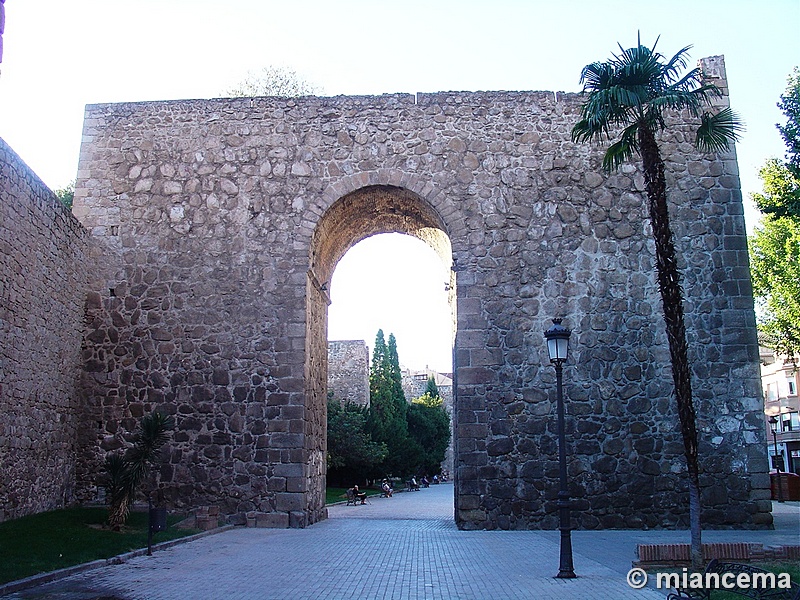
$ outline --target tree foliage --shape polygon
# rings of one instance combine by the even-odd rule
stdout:
[[[228,97],[254,97],[263,96],[296,97],[320,94],[322,89],[308,81],[291,68],[279,66],[270,65],[255,73],[250,71],[243,80],[233,87],[222,92]]]
[[[656,51],[643,45],[639,39],[636,47],[622,49],[608,61],[590,63],[582,70],[581,81],[588,96],[581,110],[580,119],[572,129],[573,141],[613,141],[604,153],[603,168],[610,172],[637,154],[641,156],[650,218],[655,244],[657,273],[671,358],[673,379],[689,479],[689,498],[692,562],[698,568],[702,562],[700,515],[700,495],[696,419],[691,387],[691,371],[689,367],[680,276],[669,218],[665,170],[656,135],[667,128],[667,112],[685,111],[698,120],[694,144],[703,152],[723,151],[736,139],[741,128],[738,118],[729,108],[709,112],[713,98],[722,95],[718,87],[703,83],[702,71],[697,67],[684,73],[688,65],[688,46],[668,59]]]
[[[788,86],[778,105],[787,117],[786,125],[778,127],[786,144],[786,160],[770,159],[759,172],[763,187],[762,193],[753,194],[753,199],[765,215],[749,241],[753,290],[758,306],[758,319],[762,340],[782,355],[790,357],[800,355],[800,73],[796,67],[788,80]]]
[[[138,488],[144,482],[156,460],[157,452],[169,440],[169,431],[174,426],[172,418],[159,412],[154,412],[143,416],[126,452],[108,454],[104,465],[106,474],[104,485],[109,503],[108,525],[116,530],[126,522]]]
[[[385,460],[387,453],[385,444],[375,442],[366,429],[366,408],[351,402],[335,400],[331,395],[328,399],[328,411],[327,434],[328,444],[327,453],[328,481],[348,486],[366,480],[375,466]]]
[[[440,394],[437,385],[433,376],[429,376],[427,381],[425,394],[426,394],[432,398],[439,398]]]
[[[779,354],[785,356],[800,356],[800,220],[786,216],[782,217],[766,216],[761,227],[756,228],[754,235],[749,241],[753,287],[759,308],[758,314],[759,328],[763,335],[763,340]]]
[[[62,204],[67,208],[71,210],[72,208],[74,197],[76,181],[74,180],[63,188],[56,189],[54,192],[57,197]]]
[[[446,451],[450,441],[450,417],[443,405],[442,400],[438,395],[434,397],[426,392],[423,396],[414,399],[408,408],[407,417],[409,434],[417,447],[417,454],[415,458],[415,464],[418,471],[431,475],[439,473],[441,464],[445,458]]]
[[[438,473],[450,438],[450,420],[446,410],[442,407],[440,398],[427,395],[419,402],[409,405],[402,388],[402,376],[395,336],[391,333],[387,344],[383,331],[379,330],[376,337],[370,374],[370,404],[367,420],[367,429],[374,441],[385,445],[387,454],[383,462],[375,466],[373,477],[396,476],[403,477],[413,474]]]
[[[370,404],[368,422],[368,430],[375,441],[386,444],[388,455],[379,468],[383,472],[374,474],[378,476],[392,475],[401,477],[409,472],[409,463],[413,461],[416,450],[409,435],[406,417],[407,404],[402,387],[402,377],[394,334],[390,334],[388,345],[385,341],[383,331],[379,330],[377,334],[370,373]]]
[[[763,191],[752,195],[753,199],[760,210],[768,215],[776,217],[790,217],[800,221],[800,72],[796,66],[788,81],[787,88],[778,105],[787,118],[786,124],[777,126],[787,147],[785,162],[774,158],[768,161],[759,173],[763,183]]]

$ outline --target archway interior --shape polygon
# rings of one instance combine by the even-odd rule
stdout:
[[[340,259],[357,243],[373,235],[385,233],[399,233],[414,236],[429,245],[440,257],[449,280],[448,291],[452,317],[452,342],[455,338],[456,325],[456,285],[450,240],[443,222],[435,210],[417,194],[405,188],[386,185],[375,185],[361,188],[342,197],[329,208],[319,221],[312,239],[308,275],[306,312],[306,406],[309,426],[307,442],[310,453],[308,477],[312,503],[318,502],[324,507],[326,430],[327,354],[329,288],[333,273]]]
[[[385,335],[395,334],[401,367],[417,372],[429,369],[441,374],[452,373],[452,310],[449,303],[450,268],[445,268],[436,252],[418,238],[403,233],[375,234],[357,243],[340,260],[334,272],[328,289],[331,301],[328,311],[328,342],[347,340],[364,340],[369,348],[373,346],[376,333],[381,328]]]
[[[452,266],[452,248],[444,226],[436,211],[416,194],[404,188],[385,185],[379,185],[362,188],[341,198],[328,210],[318,225],[313,238],[310,265],[316,279],[323,285],[329,283],[334,269],[343,255],[359,241],[378,233],[403,233],[419,238],[434,249],[448,269]]]

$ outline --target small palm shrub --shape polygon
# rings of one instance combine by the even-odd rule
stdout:
[[[172,417],[156,412],[142,416],[139,426],[132,439],[132,445],[123,453],[117,452],[107,455],[104,465],[105,473],[104,486],[106,490],[109,506],[108,525],[117,531],[126,522],[138,488],[148,476],[155,461],[158,450],[169,440],[170,431],[174,425]]]

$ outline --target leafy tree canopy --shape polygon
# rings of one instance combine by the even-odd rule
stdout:
[[[767,344],[784,356],[800,356],[800,218],[766,216],[761,227],[757,228],[754,235],[749,241],[750,247],[751,269],[754,291],[759,307],[758,315],[759,327]]]
[[[407,416],[409,434],[419,448],[416,460],[417,470],[430,475],[439,473],[441,464],[445,458],[445,454],[450,441],[450,417],[443,405],[440,397],[432,397],[427,393],[422,396],[413,400],[408,409]]]
[[[387,449],[385,444],[375,442],[366,429],[366,412],[365,408],[351,402],[334,400],[331,393],[328,399],[328,412],[327,435],[328,443],[327,460],[329,480],[347,485],[366,480],[372,469],[386,458]]]
[[[758,323],[762,341],[782,355],[791,357],[800,354],[800,72],[796,67],[788,80],[788,86],[778,105],[787,117],[786,126],[778,126],[787,147],[785,162],[775,159],[769,160],[760,171],[763,187],[763,193],[753,194],[753,198],[760,209],[765,213],[761,224],[749,240],[753,289],[758,307]]]
[[[763,192],[751,195],[761,212],[778,217],[790,217],[800,221],[800,72],[796,66],[793,73],[788,79],[788,86],[778,105],[787,118],[786,124],[777,126],[787,147],[785,162],[774,159],[768,161],[759,173],[763,183]]]
[[[61,202],[65,207],[71,210],[72,208],[74,197],[76,181],[74,180],[63,188],[60,188],[54,191],[55,194]]]

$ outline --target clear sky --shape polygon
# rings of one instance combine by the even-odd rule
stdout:
[[[633,46],[638,30],[646,44],[660,36],[659,50],[667,56],[690,44],[692,59],[721,54],[725,56],[732,103],[748,127],[737,149],[744,195],[760,189],[757,171],[768,157],[782,157],[785,149],[774,124],[784,120],[776,105],[791,69],[800,63],[800,0],[675,0],[659,3],[637,0],[402,0],[215,0],[6,0],[6,23],[0,81],[0,134],[51,188],[62,187],[76,177],[84,105],[90,103],[216,97],[248,73],[267,65],[289,66],[323,89],[325,95],[497,90],[544,90],[579,91],[580,69],[589,62],[607,59],[618,44]],[[396,334],[401,361],[410,367],[450,370],[450,323],[441,313],[445,295],[439,259],[420,242],[381,241],[382,236],[357,245],[342,261],[331,284],[330,339],[365,339],[371,347],[378,327]],[[409,296],[398,298],[388,282],[376,286],[376,257],[382,272],[394,273]],[[419,305],[420,297],[439,295],[432,306]],[[754,226],[758,214],[747,208],[748,229]]]

